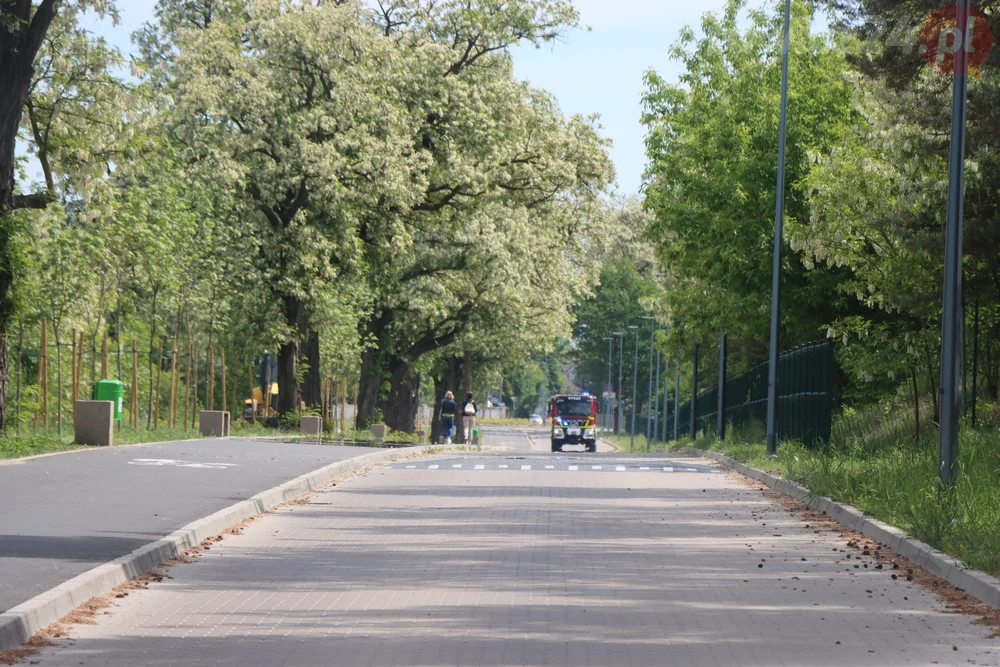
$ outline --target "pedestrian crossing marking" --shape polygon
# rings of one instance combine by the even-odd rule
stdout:
[[[387,466],[388,469],[405,469],[409,470],[421,468],[429,470],[473,470],[477,471],[516,470],[524,471],[541,470],[557,472],[603,471],[608,472],[649,472],[661,470],[666,473],[722,474],[721,470],[711,466],[698,467],[676,466],[678,465],[663,466],[656,462],[652,465],[637,465],[638,461],[631,463],[612,462],[601,464],[570,463],[573,459],[566,460],[560,456],[548,464],[542,459],[532,464],[511,464],[472,459],[466,459],[461,463],[453,463],[454,459],[424,465],[399,463]]]

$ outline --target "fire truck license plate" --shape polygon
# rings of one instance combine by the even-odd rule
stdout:
[[[576,436],[580,435],[581,431],[579,428],[570,428],[568,429],[567,430],[567,434],[570,435],[576,435]]]

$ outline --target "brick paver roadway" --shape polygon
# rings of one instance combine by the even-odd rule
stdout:
[[[49,666],[222,665],[258,666],[621,665],[729,666],[997,665],[1000,642],[966,616],[949,614],[935,596],[885,570],[866,569],[836,533],[820,532],[706,461],[674,458],[525,454],[455,456],[413,460],[381,468],[313,496],[308,504],[286,507],[249,526],[243,535],[226,538],[191,564],[172,567],[169,579],[120,600],[92,626],[75,626],[72,638],[32,659]]]

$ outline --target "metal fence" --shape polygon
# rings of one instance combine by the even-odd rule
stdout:
[[[797,347],[780,355],[778,365],[778,416],[777,433],[779,440],[792,440],[801,442],[810,447],[830,440],[833,402],[832,397],[834,369],[832,340],[824,340]],[[717,433],[722,436],[727,428],[742,432],[755,424],[763,428],[768,397],[767,376],[768,364],[765,362],[740,375],[725,378],[723,400],[720,404],[718,385],[699,393],[694,402],[695,434]],[[673,437],[675,419],[679,417],[677,432],[680,437],[691,436],[692,400],[680,405],[677,415],[668,415],[665,423],[668,440]],[[718,421],[721,404],[725,420]]]

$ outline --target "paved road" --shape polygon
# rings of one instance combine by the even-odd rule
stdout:
[[[33,459],[22,463],[0,465],[0,487],[4,504],[0,513],[0,611],[4,611],[102,563],[112,560],[187,524],[327,464],[373,450],[369,449],[237,439],[214,439],[84,451]]]
[[[834,532],[819,532],[735,478],[714,472],[711,462],[669,457],[632,458],[626,470],[546,469],[558,455],[514,454],[443,456],[430,460],[386,466],[312,497],[308,504],[285,508],[251,525],[243,535],[225,539],[192,563],[171,568],[170,578],[120,600],[92,626],[75,626],[73,637],[31,659],[51,667],[205,665],[278,666],[605,665],[846,667],[876,665],[997,665],[1000,643],[966,617],[947,614],[935,596],[885,570],[858,567],[871,559],[851,550]],[[497,466],[524,460],[516,469]]]

